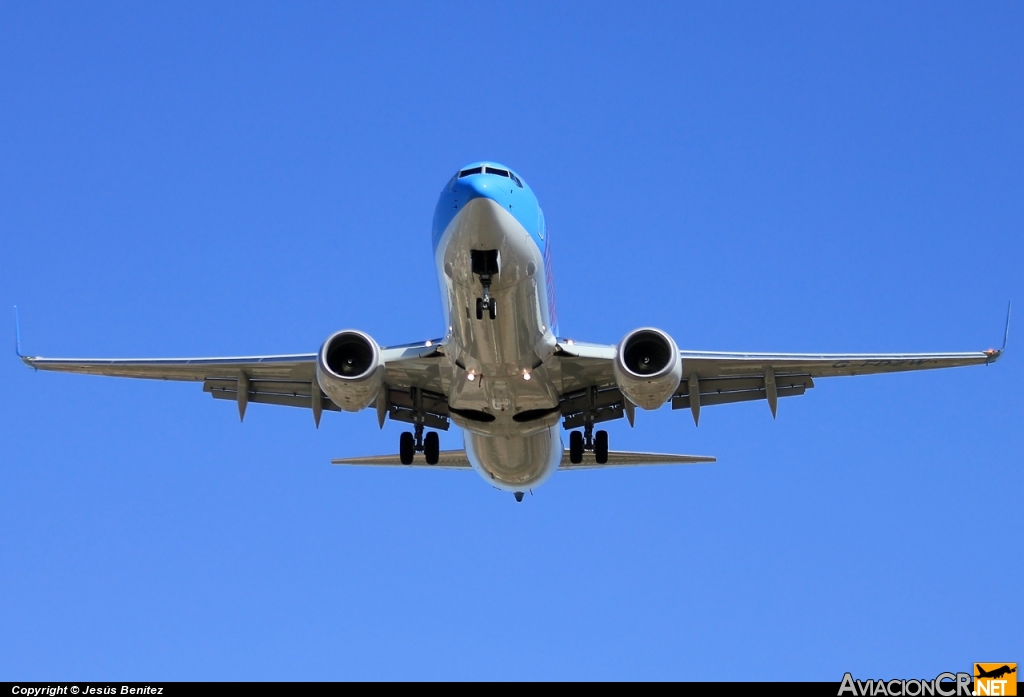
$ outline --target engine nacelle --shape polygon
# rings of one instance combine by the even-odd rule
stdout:
[[[324,343],[319,352],[317,362],[317,380],[320,387],[341,410],[354,412],[359,411],[374,402],[382,386],[384,367],[380,362],[380,350],[376,342],[365,333],[354,330],[343,330],[331,335]]]
[[[628,333],[617,347],[613,368],[618,388],[633,404],[647,410],[658,409],[670,399],[678,388],[682,375],[682,363],[677,346],[673,339],[663,331],[652,328],[641,328]]]

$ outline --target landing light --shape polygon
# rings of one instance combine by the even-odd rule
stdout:
[[[570,346],[574,345],[574,340],[570,339],[569,338],[566,342],[566,344]]]
[[[425,343],[426,348],[427,347],[431,347],[433,342],[431,340],[427,340]]]
[[[524,372],[523,377],[524,380],[529,381],[531,378],[531,374],[528,372]]]
[[[473,381],[475,380],[475,376],[474,373],[470,372],[467,376],[467,378],[469,381]]]

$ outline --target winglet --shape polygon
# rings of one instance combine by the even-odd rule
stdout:
[[[21,345],[20,322],[19,312],[17,306],[14,306],[16,342],[16,355],[27,365],[33,368],[32,357],[26,356],[22,353]]]
[[[997,360],[1005,350],[1008,342],[1008,337],[1012,305],[1012,301],[1009,301],[1008,304],[1006,320],[1004,332],[1004,339],[1001,347],[999,350],[989,349],[983,353],[989,355],[989,362]]]
[[[1007,344],[1010,320],[1012,305],[1012,301],[1008,301],[1008,305],[1006,321],[1004,333],[1004,340],[1001,348],[1000,353],[1005,350]]]

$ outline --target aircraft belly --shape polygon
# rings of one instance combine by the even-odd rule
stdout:
[[[561,461],[564,448],[558,425],[527,436],[488,436],[469,432],[465,434],[466,452],[473,467],[486,480],[497,488],[511,492],[524,491],[541,484],[557,470]]]
[[[555,339],[549,326],[543,256],[534,241],[514,217],[490,199],[480,198],[469,202],[451,222],[438,247],[438,264],[449,324],[451,356],[468,370],[489,375],[510,375],[531,370],[554,353]],[[472,272],[470,251],[498,249],[500,269],[490,288],[490,294],[496,301],[496,319],[476,318],[476,300],[484,295],[481,282]]]
[[[453,370],[447,397],[454,421],[459,425],[478,434],[503,435],[529,434],[545,429],[558,419],[549,412],[559,405],[559,391],[548,364],[556,342],[548,324],[545,280],[542,255],[537,245],[514,217],[489,198],[471,200],[448,226],[438,247],[438,263],[442,287],[449,309],[449,335],[446,348]],[[500,268],[489,289],[497,304],[496,319],[476,319],[476,300],[483,295],[482,283],[472,272],[471,250],[498,249]]]
[[[438,245],[436,259],[449,328],[445,351],[452,364],[452,376],[447,397],[451,420],[465,431],[467,455],[477,472],[496,487],[516,492],[538,485],[559,467],[563,451],[560,430],[559,392],[552,358],[556,341],[550,326],[543,254],[522,225],[498,204],[486,197],[470,200],[449,224]],[[472,273],[471,250],[498,250],[499,269],[490,286],[490,295],[496,302],[496,318],[476,318],[476,302],[484,293],[480,278]]]

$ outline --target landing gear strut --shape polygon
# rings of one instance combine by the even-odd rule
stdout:
[[[583,457],[584,451],[593,451],[596,464],[606,464],[608,460],[608,435],[606,431],[600,430],[594,433],[595,416],[597,412],[595,405],[596,399],[596,388],[590,387],[587,394],[587,405],[584,410],[584,432],[574,431],[570,432],[570,463],[575,464],[581,464]]]
[[[400,437],[399,455],[400,461],[403,465],[411,465],[416,452],[423,452],[427,465],[436,465],[439,460],[439,438],[437,433],[432,431],[424,435],[424,425],[422,421],[422,392],[417,388],[412,388],[412,397],[417,420],[414,425],[415,433],[403,432]]]

